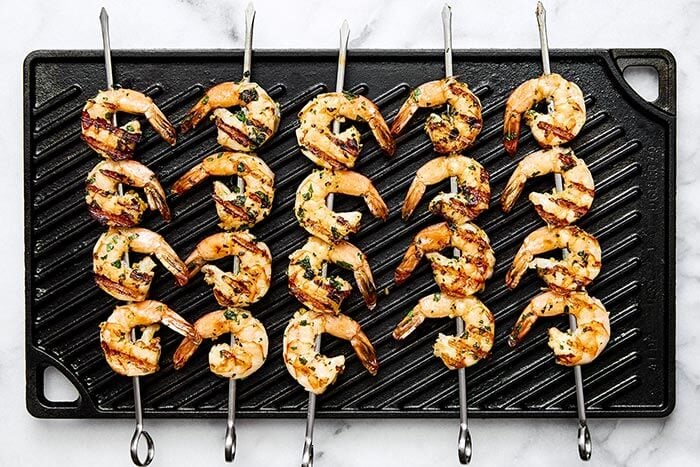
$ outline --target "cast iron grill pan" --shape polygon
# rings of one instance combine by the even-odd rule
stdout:
[[[553,51],[552,69],[580,85],[588,108],[586,124],[572,146],[592,170],[598,190],[592,210],[578,225],[599,237],[604,252],[602,273],[588,290],[610,310],[613,336],[605,353],[583,370],[590,417],[663,416],[674,406],[674,350],[675,72],[673,56],[662,50]],[[98,326],[118,303],[97,288],[92,279],[91,249],[104,228],[89,217],[83,200],[85,175],[101,159],[80,141],[80,112],[84,102],[105,87],[102,56],[100,52],[46,51],[32,53],[25,62],[26,385],[28,411],[39,417],[127,417],[133,413],[131,381],[110,371],[99,347]],[[454,320],[428,320],[406,342],[395,342],[389,332],[421,297],[438,290],[425,263],[404,286],[393,285],[393,273],[414,233],[439,219],[427,213],[427,202],[448,184],[430,189],[409,223],[399,219],[402,200],[417,168],[435,156],[421,126],[427,112],[421,112],[399,139],[395,158],[384,156],[363,127],[365,148],[355,168],[372,179],[392,211],[386,223],[378,222],[357,199],[338,197],[336,210],[363,209],[363,228],[351,241],[368,254],[380,295],[376,310],[367,312],[357,291],[344,303],[344,311],[358,320],[377,348],[381,368],[375,379],[366,374],[347,343],[324,338],[324,353],[348,355],[346,373],[320,398],[318,414],[327,417],[450,417],[458,415],[457,377],[431,354],[437,332],[454,333]],[[574,416],[575,402],[572,370],[555,365],[546,341],[547,326],[566,328],[566,318],[541,320],[517,350],[509,349],[505,339],[516,317],[543,284],[531,271],[515,291],[504,289],[504,275],[523,237],[542,223],[524,195],[509,215],[502,214],[496,200],[518,160],[538,148],[525,130],[516,159],[506,156],[501,144],[504,105],[509,92],[522,81],[541,74],[539,51],[455,51],[454,70],[479,95],[484,107],[484,129],[469,154],[490,171],[493,196],[490,210],[475,221],[489,233],[497,258],[496,272],[481,297],[496,316],[496,343],[490,358],[467,370],[470,414],[485,417]],[[282,332],[299,303],[288,294],[286,279],[287,256],[307,240],[292,213],[295,188],[314,167],[296,148],[296,114],[309,99],[333,87],[336,63],[335,51],[269,52],[256,52],[254,76],[281,105],[282,120],[278,134],[259,154],[276,173],[277,187],[272,214],[253,230],[270,247],[274,257],[272,287],[264,299],[250,308],[266,327],[272,344],[265,367],[239,385],[238,413],[251,417],[300,417],[305,415],[307,395],[285,370],[281,355]],[[243,53],[224,51],[115,51],[114,60],[116,83],[150,95],[176,125],[209,85],[235,78]],[[147,417],[214,417],[226,414],[226,381],[210,374],[207,363],[208,341],[182,371],[174,372],[170,358],[181,337],[162,327],[161,372],[143,379],[142,390]],[[346,89],[374,99],[390,122],[412,86],[443,75],[441,52],[350,51]],[[141,225],[161,233],[183,258],[199,240],[218,230],[210,183],[170,200],[174,220],[169,224],[149,213]],[[157,173],[166,188],[203,157],[217,151],[214,126],[209,121],[168,147],[147,125],[136,156]],[[160,265],[149,297],[166,302],[190,321],[218,307],[201,275],[181,289]],[[651,65],[660,73],[660,98],[652,105],[640,99],[622,79],[621,68],[630,65]],[[74,383],[81,397],[75,402],[51,402],[42,393],[45,367],[54,365]],[[552,176],[531,181],[526,191],[552,189]]]

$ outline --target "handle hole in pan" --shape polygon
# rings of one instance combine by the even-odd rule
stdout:
[[[79,399],[79,393],[75,386],[56,368],[52,366],[47,366],[44,371],[43,382],[43,388],[44,396],[49,402],[60,403],[76,403]]]
[[[635,65],[630,65],[623,69],[623,77],[627,82],[642,98],[651,103],[655,102],[658,98],[660,93],[659,84],[659,74],[656,68],[651,66]]]

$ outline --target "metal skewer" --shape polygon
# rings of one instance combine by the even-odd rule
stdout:
[[[134,464],[140,466],[147,466],[152,462],[155,452],[155,448],[153,440],[149,433],[144,429],[143,410],[139,376],[132,377],[135,418],[135,430],[132,437],[130,445],[130,452],[131,458]],[[107,87],[112,90],[114,85],[113,75],[109,29],[109,18],[104,6],[100,13],[100,19],[104,53]],[[142,438],[146,440],[147,450],[146,458],[141,461],[138,450],[140,442]],[[123,186],[120,182],[118,186],[118,191],[120,196],[124,195]],[[128,252],[124,256],[124,261],[128,266],[130,262]],[[131,339],[135,341],[137,337],[135,328],[131,333]],[[115,113],[112,118],[112,124],[117,126],[117,118]]]
[[[472,445],[471,438],[468,426],[468,411],[466,377],[466,371],[463,367],[457,370],[459,390],[460,422],[458,440],[458,456],[460,464],[469,464],[472,454]],[[442,10],[442,16],[444,39],[445,76],[448,78],[453,76],[452,47],[451,7],[446,3]],[[460,318],[456,318],[456,327],[457,335],[461,335],[464,331],[464,321]],[[457,179],[454,176],[450,178],[450,191],[455,194],[458,190]],[[460,251],[456,247],[453,251],[453,257],[459,257]]]
[[[236,449],[235,415],[236,411],[236,380],[230,377],[228,387],[228,404],[227,419],[224,452],[226,462],[233,462],[235,457]],[[243,68],[242,82],[249,82],[251,77],[252,51],[253,28],[255,16],[255,10],[252,2],[250,2],[245,11],[245,38]],[[233,257],[233,275],[237,274],[240,270],[240,257]],[[245,187],[242,177],[236,177],[236,186],[241,193]],[[231,345],[235,345],[235,339],[232,334],[231,339]]]
[[[592,450],[592,444],[589,429],[587,423],[585,401],[583,389],[583,380],[581,367],[577,365],[573,367],[575,379],[576,398],[578,418],[578,447],[579,455],[582,460],[587,461],[591,458]],[[546,24],[546,12],[542,3],[538,1],[536,11],[536,16],[538,25],[543,69],[544,74],[551,74],[549,51]],[[556,191],[563,191],[563,182],[560,173],[555,173],[555,185]],[[571,331],[576,330],[576,318],[571,314],[569,314],[569,326]],[[563,249],[562,253],[565,258],[568,254],[568,250]],[[550,101],[549,106],[549,111],[552,112],[552,104]]]
[[[305,440],[302,457],[301,467],[312,467],[314,459],[313,437],[314,431],[316,407],[316,396],[313,392],[309,392],[307,414],[307,419],[305,435]],[[340,29],[340,40],[336,84],[336,92],[342,92],[344,87],[345,71],[349,33],[350,32],[347,20],[344,20]],[[333,209],[334,199],[332,192],[326,199],[326,204],[329,209]],[[333,121],[333,133],[340,133],[340,121]],[[315,343],[315,348],[316,352],[320,352],[321,346],[321,336],[319,335]],[[327,277],[327,263],[324,263],[322,270],[322,277]]]

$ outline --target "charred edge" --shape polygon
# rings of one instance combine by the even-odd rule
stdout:
[[[567,130],[560,128],[546,122],[538,122],[537,127],[547,133],[551,133],[565,141],[570,141],[574,139],[575,135]]]
[[[222,199],[219,195],[213,194],[212,196],[215,202],[228,214],[237,218],[250,222],[255,220],[254,216],[249,215],[247,211],[241,207],[235,204],[234,202]]]
[[[245,147],[250,148],[255,148],[256,146],[255,142],[251,139],[244,133],[236,128],[225,123],[222,118],[218,117],[214,117],[214,121],[218,129],[222,131],[238,143]]]
[[[101,288],[111,295],[113,291],[114,292],[129,298],[130,300],[137,301],[143,300],[145,297],[138,293],[138,292],[126,287],[119,283],[111,280],[105,276],[100,274],[95,273],[94,278],[99,287]]]

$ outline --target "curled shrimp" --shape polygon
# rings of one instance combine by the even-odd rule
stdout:
[[[154,254],[168,271],[172,273],[180,287],[188,283],[187,268],[169,244],[159,234],[143,228],[111,228],[100,236],[93,250],[93,269],[95,281],[100,288],[118,300],[131,301],[141,301],[145,299],[154,276],[153,269],[156,265],[149,255],[140,260],[128,266],[124,260],[124,255],[131,251],[148,255]]]
[[[196,165],[179,178],[172,187],[172,191],[177,194],[182,194],[212,176],[237,176],[243,179],[245,186],[241,193],[236,186],[232,191],[224,183],[214,181],[214,199],[219,217],[222,222],[218,225],[226,230],[249,228],[261,221],[270,213],[274,196],[274,174],[263,160],[252,154],[236,152],[220,152],[204,158],[202,162]]]
[[[434,277],[442,292],[455,297],[467,297],[484,289],[486,280],[492,276],[495,259],[494,253],[490,246],[488,237],[484,231],[475,225],[470,223],[459,225],[453,225],[444,222],[424,228],[415,236],[405,254],[402,262],[395,271],[395,282],[400,285],[410,276],[424,255],[430,260]],[[448,258],[438,253],[449,246],[459,249],[462,255],[458,258]]]
[[[530,128],[533,136],[540,146],[547,148],[564,144],[574,139],[585,123],[586,111],[582,90],[575,83],[566,80],[558,74],[547,74],[527,81],[513,91],[506,103],[504,121],[504,138],[503,143],[508,154],[513,155],[517,150],[520,128],[521,115],[525,113],[525,122]],[[552,111],[542,114],[533,108],[542,101],[546,101],[552,105]]]
[[[331,128],[333,122],[337,120],[342,121],[346,119],[367,123],[382,150],[392,156],[395,151],[395,144],[388,127],[376,105],[366,97],[346,92],[333,92],[319,95],[305,106],[299,113],[300,127],[296,130],[297,140],[303,154],[318,165],[330,169],[348,169],[353,167],[362,147],[359,130],[352,126],[336,135]]]
[[[358,211],[337,213],[329,209],[326,205],[326,198],[331,192],[363,197],[371,213],[376,217],[386,220],[388,213],[388,209],[380,195],[370,180],[366,177],[356,172],[341,170],[315,170],[304,179],[297,189],[295,203],[295,213],[300,225],[312,235],[332,243],[345,238],[350,234],[358,231],[362,214]]]
[[[247,310],[238,308],[229,308],[225,310],[214,311],[203,316],[194,323],[194,328],[201,339],[217,339],[220,335],[228,334],[232,336],[233,343],[219,343],[212,346],[209,353],[209,364],[211,372],[219,376],[235,379],[242,379],[248,377],[260,368],[266,360],[268,349],[268,337],[265,329],[261,322],[252,316]],[[202,342],[186,337],[177,348],[173,357],[173,362],[175,369],[183,368]]]
[[[479,99],[469,88],[466,84],[459,81],[454,77],[428,82],[414,89],[409,97],[399,110],[391,129],[392,135],[398,135],[419,108],[435,108],[446,104],[450,106],[450,110],[440,115],[433,113],[426,120],[425,129],[434,146],[436,152],[443,153],[451,153],[460,152],[472,145],[482,128],[481,104]]]
[[[372,272],[365,256],[358,248],[346,241],[341,241],[335,244],[331,244],[314,237],[310,237],[306,244],[289,256],[288,281],[290,291],[300,302],[311,309],[326,312],[339,313],[342,301],[350,294],[352,287],[348,282],[339,276],[332,276],[326,277],[321,273],[325,263],[330,262],[349,270],[353,271],[355,280],[367,306],[371,310],[376,306],[376,292]]]
[[[160,322],[178,333],[195,342],[202,340],[193,327],[179,315],[162,302],[147,300],[116,307],[106,321],[100,324],[100,338],[101,346],[108,364],[116,373],[127,376],[140,376],[155,373],[159,368],[159,361],[161,350],[160,339],[154,335],[158,331]],[[137,327],[141,329],[141,336],[134,341],[131,337],[131,330]]]
[[[284,332],[283,347],[283,358],[288,371],[306,390],[318,394],[323,393],[337,378],[345,369],[345,357],[341,355],[334,357],[327,357],[317,352],[315,347],[317,337],[324,332],[341,339],[349,341],[363,366],[373,375],[377,375],[378,363],[375,351],[371,343],[362,330],[359,324],[346,315],[340,314],[334,315],[304,309],[300,309],[293,316]]]
[[[603,350],[609,341],[610,332],[609,314],[599,299],[591,297],[586,292],[573,292],[561,293],[549,290],[532,299],[515,324],[508,340],[509,345],[513,347],[523,340],[525,336],[539,317],[551,317],[566,314],[575,315],[577,327],[573,332],[563,332],[554,327],[550,328],[548,345],[554,352],[557,363],[567,366],[586,364],[594,360]]]
[[[548,174],[553,172],[562,174],[563,190],[551,193],[530,193],[529,198],[541,218],[546,221],[549,226],[560,227],[573,223],[587,213],[593,201],[595,193],[593,178],[586,164],[575,156],[572,149],[558,147],[547,150],[541,150],[527,156],[520,162],[511,176],[502,194],[501,199],[502,208],[505,213],[509,212],[522,191],[528,178]]]
[[[82,138],[90,147],[104,157],[115,160],[131,159],[136,145],[140,138],[141,132],[138,120],[133,120],[120,127],[113,126],[112,119],[117,112],[125,112],[131,114],[144,115],[152,126],[168,144],[174,145],[176,141],[176,131],[151,98],[137,91],[126,89],[113,89],[100,92],[84,106],[81,118]]]
[[[490,197],[489,173],[478,162],[468,157],[454,154],[449,156],[443,156],[432,159],[418,170],[405,198],[402,210],[402,218],[405,220],[409,218],[415,209],[426,190],[427,186],[436,184],[450,177],[457,177],[458,185],[457,193],[441,193],[432,200],[429,206],[430,211],[444,217],[449,221],[455,224],[461,224],[471,221],[488,208]]]
[[[266,294],[270,285],[272,259],[269,249],[265,243],[257,242],[253,235],[244,231],[239,232],[222,232],[214,234],[199,242],[195,249],[185,261],[191,278],[201,270],[205,275],[204,279],[207,284],[212,285],[215,298],[220,305],[229,307],[242,306],[257,302]],[[234,256],[240,259],[240,269],[238,273],[226,272],[206,262]]]
[[[559,291],[574,291],[583,289],[599,274],[601,266],[601,250],[598,240],[593,236],[575,226],[568,226],[556,228],[550,228],[545,226],[534,231],[527,236],[516,254],[512,265],[506,275],[506,286],[512,289],[518,285],[527,268],[535,268],[542,279],[552,288]],[[562,260],[539,258],[535,258],[536,255],[562,248],[568,249],[568,255]]]
[[[421,299],[418,303],[397,326],[393,332],[393,337],[398,340],[402,340],[410,334],[427,318],[460,318],[464,321],[465,327],[464,333],[458,336],[448,336],[440,333],[434,345],[434,355],[440,358],[449,369],[465,368],[474,364],[489,354],[494,342],[495,323],[493,315],[481,301],[472,296],[461,298],[453,297],[440,293],[435,293]]]
[[[236,151],[250,152],[256,150],[273,136],[277,131],[280,119],[280,114],[278,105],[260,85],[250,82],[224,82],[210,88],[188,113],[180,125],[180,129],[183,134],[189,131],[200,123],[213,110],[213,118],[218,130],[217,142],[224,147]],[[231,112],[226,108],[238,107],[237,112]]]
[[[133,160],[114,161],[110,160],[105,160],[96,165],[87,177],[86,184],[86,199],[90,215],[101,224],[118,227],[130,227],[139,223],[146,208],[146,204],[135,191],[129,190],[121,196],[118,192],[119,184],[143,188],[148,202],[148,207],[152,210],[158,210],[164,219],[168,221],[172,218],[166,200],[166,194],[152,171],[142,164]]]

